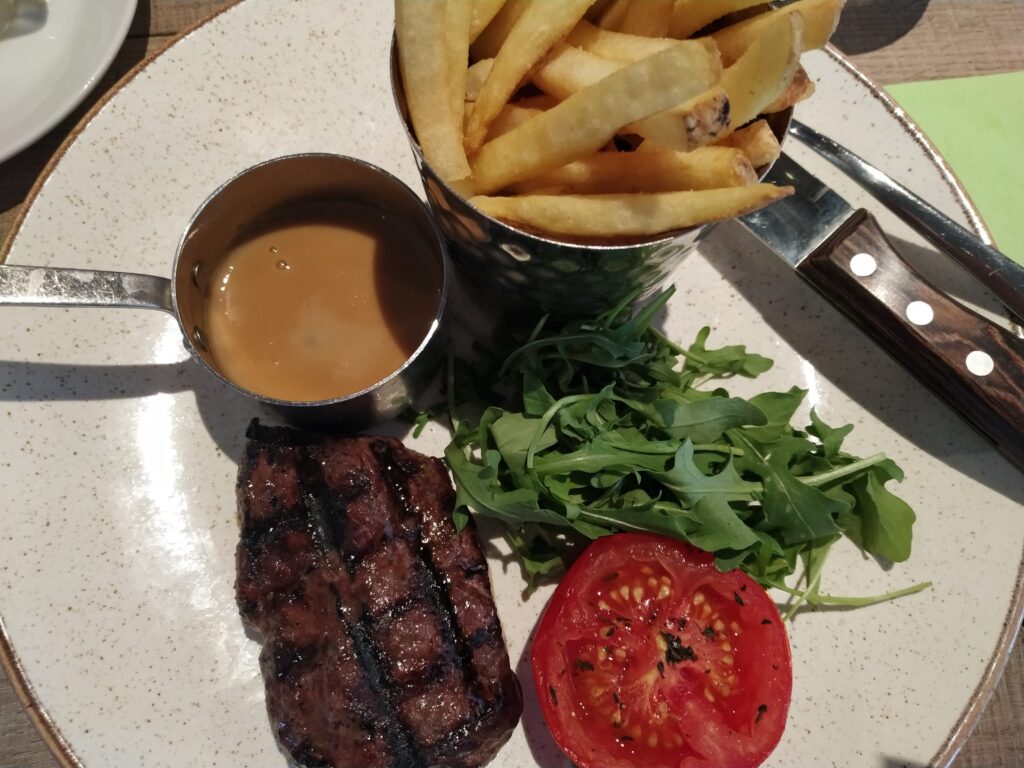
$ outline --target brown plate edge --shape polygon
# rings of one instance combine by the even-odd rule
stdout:
[[[1024,617],[1024,550],[1018,568],[1017,585],[992,657],[968,704],[942,746],[930,762],[938,768],[948,768],[976,726],[1003,673]],[[975,205],[949,165],[924,133],[895,101],[831,44],[825,48],[826,54],[863,84],[908,133],[938,168],[955,195],[972,228],[987,242],[993,242],[992,237]],[[228,4],[182,31],[164,47],[148,56],[127,73],[97,101],[69,134],[48,162],[33,185],[0,249],[0,264],[4,263],[27,213],[45,182],[56,168],[66,151],[90,122],[121,89],[153,61],[182,39],[243,0],[231,0]],[[62,768],[85,768],[35,695],[9,639],[5,624],[0,615],[0,664],[41,738]]]

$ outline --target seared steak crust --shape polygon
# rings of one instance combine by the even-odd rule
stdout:
[[[243,618],[263,635],[261,658],[270,717],[281,745],[297,763],[308,768],[407,768],[430,766],[465,768],[486,764],[508,738],[521,713],[521,691],[510,667],[489,585],[485,560],[471,526],[457,533],[450,518],[455,497],[443,463],[407,449],[394,438],[314,438],[286,428],[264,427],[253,421],[240,468],[237,491],[242,531],[237,553],[237,599]]]

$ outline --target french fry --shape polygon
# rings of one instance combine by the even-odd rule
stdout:
[[[466,74],[464,101],[474,102],[477,100],[480,90],[490,72],[493,65],[493,59],[482,59],[467,68]]]
[[[718,188],[751,184],[757,181],[756,174],[744,151],[727,147],[705,147],[695,151],[682,153],[672,152],[643,153],[635,152],[602,152],[509,187],[514,194],[536,193],[547,188],[559,188],[570,194],[646,193]]]
[[[448,90],[455,122],[462,129],[464,122],[464,115],[470,23],[474,5],[472,0],[447,0],[445,24],[444,48],[448,63]]]
[[[631,124],[625,129],[652,141],[663,148],[679,151],[687,151],[709,142],[725,130],[728,124],[729,108],[727,96],[723,89],[713,88],[670,110]],[[614,61],[565,44],[559,44],[532,76],[532,82],[546,93],[562,100],[586,87],[594,84],[627,65],[621,61]],[[692,59],[691,71],[700,72],[700,61],[717,58],[717,51],[707,38],[699,40],[672,41],[671,46]]]
[[[744,186],[719,189],[646,194],[604,195],[528,195],[516,197],[497,197],[475,196],[469,202],[489,216],[513,222],[533,229],[564,236],[609,238],[652,235],[676,230],[746,214],[792,193],[792,187],[779,187],[769,184],[753,184]]]
[[[672,46],[677,42],[671,38],[661,37],[643,37],[606,30],[589,23],[582,19],[574,28],[564,42],[602,57],[624,62],[634,62]]]
[[[437,54],[445,48],[446,0],[396,0],[395,7],[399,63],[410,119],[425,157],[441,177],[451,182],[467,178],[471,172],[463,146],[461,120],[457,122],[452,100],[448,98],[450,83],[448,72],[449,57]]]
[[[674,0],[634,0],[627,7],[624,15],[617,28],[618,32],[648,37],[665,37],[668,33],[670,20],[673,12]]]
[[[542,113],[541,109],[520,106],[517,104],[507,104],[491,124],[488,135],[488,142],[511,131]]]
[[[688,38],[712,22],[729,14],[755,6],[764,4],[764,0],[675,0],[673,11],[670,21],[668,35],[675,38]]]
[[[781,111],[789,108],[813,95],[815,88],[814,82],[809,77],[803,66],[799,66],[789,84],[780,96],[761,111],[765,113],[772,113]]]
[[[597,26],[604,29],[613,31],[618,29],[632,0],[612,0],[606,7],[600,16],[597,22]]]
[[[558,44],[544,61],[532,74],[531,81],[546,94],[562,100],[583,89],[598,82],[626,66],[625,62],[615,61],[591,54],[569,45]]]
[[[797,0],[795,2],[726,27],[712,34],[721,52],[723,63],[727,66],[736,61],[760,36],[767,27],[773,24],[778,17],[795,14],[799,14],[803,19],[803,50],[814,50],[825,45],[836,28],[845,0]]]
[[[771,23],[761,27],[759,35],[734,64],[725,70],[720,83],[729,95],[730,109],[729,125],[726,131],[726,135],[761,114],[765,108],[781,95],[795,74],[802,49],[802,15],[795,14],[773,15]]]
[[[717,57],[706,53],[698,69],[693,70],[694,58],[688,47],[679,45],[619,69],[601,80],[573,94],[549,110],[482,147],[473,163],[473,185],[479,194],[488,194],[515,182],[541,174],[596,151],[608,142],[622,127],[667,109],[705,91],[719,79],[720,65]]]
[[[812,94],[815,86],[799,63],[801,52],[824,45],[834,30],[845,0],[797,0],[767,11],[756,8],[766,0],[395,0],[399,62],[411,125],[427,160],[454,190],[488,214],[530,229],[569,237],[608,238],[656,235],[746,213],[793,191],[757,183],[757,172],[776,160],[782,150],[769,122],[755,118],[789,108]],[[524,82],[541,92],[523,97]],[[711,35],[694,36],[713,23]]]
[[[472,0],[472,12],[469,33],[469,43],[474,42],[481,33],[490,23],[501,9],[506,0]]]
[[[718,85],[687,102],[672,109],[627,126],[628,130],[646,139],[641,148],[651,143],[663,149],[686,152],[711,143],[719,136],[725,133],[729,124],[730,106],[727,93]]]
[[[471,45],[470,49],[471,59],[476,60],[495,57],[518,19],[533,0],[506,0],[497,13],[477,36]]]
[[[466,130],[465,145],[471,155],[484,143],[489,125],[542,56],[569,33],[594,0],[544,0],[530,4],[516,22],[494,60],[494,64],[477,98]]]
[[[781,148],[775,135],[768,123],[762,119],[740,129],[715,143],[719,146],[734,148],[743,152],[747,157],[754,168],[763,168],[772,164],[781,155]]]

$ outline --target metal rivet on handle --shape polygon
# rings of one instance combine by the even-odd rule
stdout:
[[[923,301],[911,301],[906,308],[906,315],[909,321],[915,325],[922,326],[930,324],[934,318],[934,312],[932,307],[927,303]]]
[[[991,373],[994,369],[994,362],[990,355],[982,351],[972,351],[967,356],[965,361],[968,369],[972,374],[979,376],[985,376]]]
[[[850,268],[853,274],[860,277],[867,277],[874,273],[877,269],[877,263],[874,257],[866,253],[859,253],[850,258]]]

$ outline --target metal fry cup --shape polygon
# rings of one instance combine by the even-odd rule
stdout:
[[[640,239],[603,241],[559,238],[522,229],[484,214],[453,190],[426,161],[412,129],[398,65],[397,50],[393,44],[391,62],[393,94],[419,169],[429,206],[447,243],[454,266],[477,291],[501,308],[525,314],[550,313],[560,315],[592,313],[608,306],[640,288],[646,296],[658,288],[711,228],[707,225],[675,231]]]
[[[714,223],[660,233],[648,237],[599,239],[561,238],[521,228],[491,217],[474,207],[447,184],[426,161],[411,125],[398,62],[397,45],[393,40],[391,56],[391,77],[394,98],[420,171],[427,199],[438,226],[447,241],[452,261],[468,282],[498,307],[524,314],[588,314],[600,311],[639,289],[641,297],[649,296],[663,284],[701,240],[713,229]],[[789,111],[772,122],[777,136],[784,136],[789,117]]]

